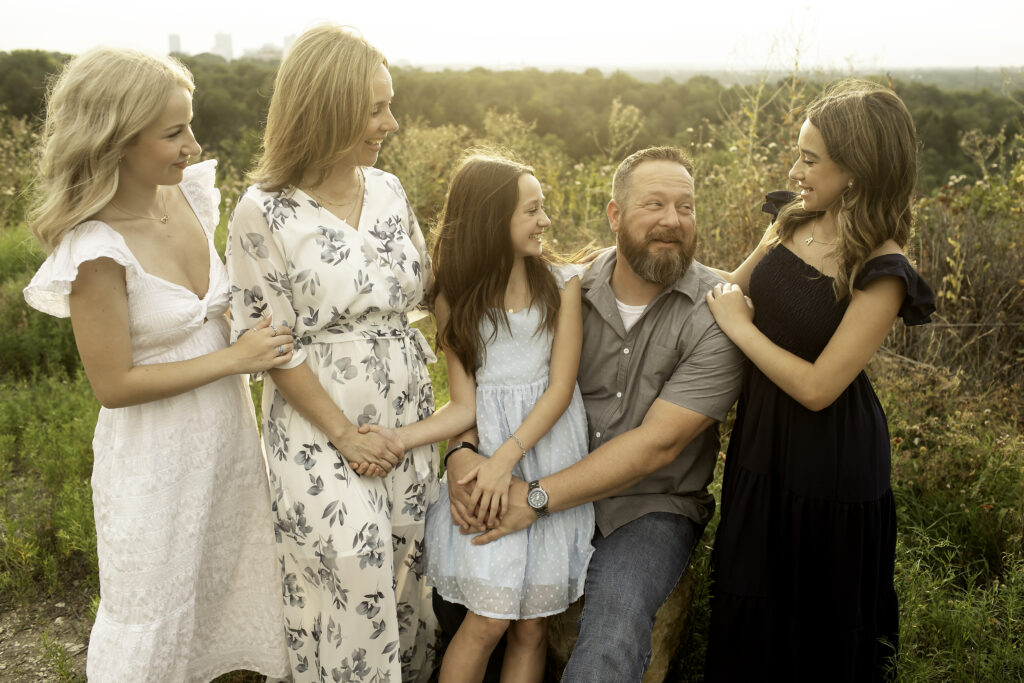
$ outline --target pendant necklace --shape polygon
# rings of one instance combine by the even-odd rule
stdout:
[[[154,220],[166,224],[170,218],[166,208],[166,198],[161,192],[160,194],[163,212],[161,216],[151,216],[131,213],[112,200],[111,199],[110,204],[123,213],[131,217],[149,220]]]
[[[830,242],[826,242],[819,240],[815,240],[813,232],[815,221],[812,221],[810,225],[810,236],[804,240],[805,245],[809,245],[813,242],[817,242],[822,245],[827,246],[832,246],[836,244],[836,241]]]

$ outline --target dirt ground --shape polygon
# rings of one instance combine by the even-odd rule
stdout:
[[[19,605],[3,604],[0,608],[0,679],[6,683],[24,683],[42,681],[85,681],[86,650],[91,621],[88,599],[76,605],[64,599],[42,600],[39,604]]]

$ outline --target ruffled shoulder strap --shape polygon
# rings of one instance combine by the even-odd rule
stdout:
[[[898,314],[907,325],[918,325],[930,322],[931,313],[935,310],[935,297],[931,288],[902,254],[884,254],[871,259],[865,263],[854,284],[856,288],[861,289],[874,280],[883,276],[895,276],[904,281],[906,288],[906,295]]]
[[[777,218],[780,210],[799,196],[795,192],[783,190],[766,193],[765,200],[761,207],[761,212],[771,214],[773,222]]]
[[[68,300],[72,285],[77,278],[79,267],[83,263],[101,258],[110,258],[133,273],[142,270],[121,235],[105,223],[98,221],[88,221],[77,226],[66,234],[56,248],[42,264],[30,282],[23,290],[24,298],[29,305],[42,312],[58,317],[70,316]]]
[[[180,187],[199,218],[202,225],[207,234],[212,237],[220,221],[220,207],[221,195],[215,185],[217,160],[211,159],[186,167]]]

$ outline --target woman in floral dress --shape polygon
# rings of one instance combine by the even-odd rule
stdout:
[[[237,205],[229,228],[228,266],[232,281],[231,313],[236,334],[264,315],[293,328],[297,347],[292,360],[264,378],[263,417],[284,598],[284,624],[295,681],[423,681],[432,673],[436,624],[423,578],[422,553],[425,509],[438,495],[435,446],[424,446],[403,454],[402,446],[379,434],[357,432],[364,422],[395,427],[427,417],[434,409],[426,363],[434,358],[422,335],[409,327],[407,315],[424,299],[424,278],[430,271],[424,240],[400,182],[394,176],[372,168],[384,138],[399,127],[390,111],[392,84],[383,55],[361,38],[340,27],[325,25],[306,32],[295,42],[280,66],[268,116],[263,152],[251,186]]]

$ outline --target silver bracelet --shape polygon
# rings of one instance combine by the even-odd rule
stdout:
[[[521,458],[525,458],[526,450],[518,436],[513,432],[510,437],[515,441],[519,448],[521,452]]]

